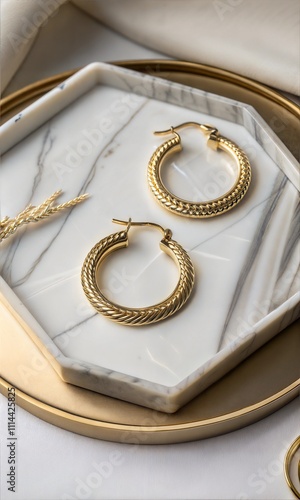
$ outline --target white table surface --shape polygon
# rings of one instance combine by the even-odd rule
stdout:
[[[17,456],[17,481],[16,494],[7,490],[8,455],[7,440],[7,399],[0,395],[1,467],[0,498],[17,500],[72,499],[83,498],[100,499],[285,499],[295,498],[285,482],[283,471],[283,459],[287,448],[300,432],[300,409],[299,400],[295,400],[277,412],[255,424],[229,434],[197,442],[174,445],[138,446],[105,442],[77,435],[55,427],[18,408],[16,416]],[[165,57],[125,39],[97,22],[68,3],[42,28],[29,54],[6,90],[6,95],[36,80],[95,61],[106,61]],[[73,25],[80,26],[80,30],[72,30]]]

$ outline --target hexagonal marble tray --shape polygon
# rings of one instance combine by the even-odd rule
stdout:
[[[101,63],[94,63],[80,71],[3,125],[1,132],[3,156],[0,170],[1,216],[13,216],[30,203],[39,204],[57,189],[63,189],[65,200],[87,191],[91,197],[80,205],[42,224],[27,227],[0,244],[0,289],[27,327],[29,334],[49,359],[64,381],[108,395],[165,412],[173,412],[218,379],[296,318],[299,301],[297,237],[297,162],[251,106],[185,86]],[[191,297],[183,309],[165,321],[137,328],[118,325],[97,314],[87,301],[80,284],[80,270],[86,254],[97,241],[119,229],[111,223],[112,217],[155,222],[173,231],[174,238],[188,251],[196,269],[196,285]],[[147,162],[162,140],[151,133],[187,121],[212,124],[246,151],[251,162],[253,178],[247,195],[237,207],[226,214],[207,220],[186,219],[167,212],[156,203],[147,186]],[[176,267],[159,249],[160,233],[132,228],[128,251],[117,252],[106,261],[100,283],[112,301],[133,307],[141,307],[161,301],[172,291],[178,279]],[[191,129],[182,132],[183,151],[170,159],[164,169],[165,183],[182,198],[200,200],[215,198],[228,190],[235,180],[235,167],[227,155],[208,149],[199,131]]]

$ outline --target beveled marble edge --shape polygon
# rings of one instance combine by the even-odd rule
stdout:
[[[291,153],[256,110],[250,105],[225,97],[174,82],[141,73],[126,68],[122,68],[109,64],[96,62],[88,65],[82,69],[6,122],[0,129],[1,146],[0,153],[3,154],[24,138],[75,100],[90,90],[97,84],[103,84],[113,86],[122,90],[132,91],[139,95],[165,101],[173,104],[202,112],[243,125],[252,136],[275,162],[298,190],[300,176],[298,168],[298,163]],[[161,90],[165,90],[165,100],[161,95]],[[286,159],[282,162],[282,153]],[[277,155],[280,148],[281,155]]]
[[[297,162],[254,109],[250,106],[190,87],[101,63],[93,63],[80,71],[5,124],[1,129],[2,141],[7,150],[74,100],[99,83],[105,84],[152,98],[195,110],[244,125],[251,135],[265,148],[267,153],[284,172],[297,188]],[[99,391],[99,381],[103,380],[105,388],[100,391],[121,399],[127,399],[126,393],[130,394],[130,402],[167,412],[174,412],[183,404],[199,393],[199,378],[201,378],[201,391],[208,386],[274,335],[274,329],[279,332],[282,328],[282,315],[289,318],[288,323],[293,320],[297,307],[298,297],[292,297],[267,316],[243,338],[239,338],[216,355],[210,360],[175,386],[169,387],[157,384],[78,361],[64,356],[6,283],[0,277],[0,291],[5,289],[11,307],[21,319],[31,337],[49,359],[56,370],[65,381]]]
[[[32,340],[40,349],[62,379],[66,382],[120,399],[168,413],[173,413],[221,377],[273,337],[275,327],[279,332],[299,316],[299,304],[300,292],[291,297],[284,303],[259,321],[256,326],[250,329],[235,341],[234,345],[230,344],[178,384],[171,387],[151,382],[107,369],[67,357],[61,352],[45,331],[4,280],[0,276],[0,305],[8,310],[18,321]],[[202,378],[199,386],[199,377]],[[99,392],[99,386],[103,384]],[[130,394],[129,398],[126,393]]]

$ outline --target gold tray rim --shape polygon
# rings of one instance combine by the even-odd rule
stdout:
[[[294,102],[287,97],[257,81],[229,71],[216,67],[203,64],[185,61],[177,61],[165,59],[143,59],[139,60],[130,60],[107,62],[110,64],[142,72],[153,70],[158,72],[162,71],[178,72],[196,74],[213,78],[220,78],[224,81],[236,84],[263,96],[285,108],[297,117],[300,117],[300,107]],[[23,103],[30,99],[38,97],[74,74],[82,68],[78,67],[37,81],[22,88],[1,99],[0,104],[2,114],[6,114],[19,105],[21,97]]]
[[[138,432],[155,433],[167,430],[169,432],[180,430],[193,430],[213,424],[217,424],[226,421],[234,420],[239,417],[243,417],[255,412],[261,413],[258,411],[270,405],[277,407],[276,402],[284,398],[287,404],[300,394],[300,378],[287,387],[269,397],[264,399],[257,403],[250,405],[238,410],[211,418],[176,424],[165,424],[153,426],[127,424],[111,422],[102,420],[102,421],[86,417],[60,409],[31,396],[23,391],[15,387],[17,400],[19,405],[26,409],[33,406],[38,408],[42,412],[52,413],[54,423],[57,417],[67,420],[71,419],[89,426],[91,425],[100,428],[122,431],[130,430],[134,432]],[[4,396],[12,385],[4,378],[0,377],[0,391]],[[238,423],[237,428],[241,425]]]
[[[52,424],[71,431],[88,436],[111,441],[119,441],[125,430],[131,434],[123,442],[136,443],[137,438],[140,444],[145,442],[142,437],[145,433],[151,439],[147,439],[146,444],[156,444],[185,442],[221,434],[243,427],[260,419],[283,406],[299,395],[300,383],[300,378],[283,389],[262,400],[238,410],[210,418],[172,424],[165,424],[152,426],[110,422],[105,420],[97,420],[69,412],[56,407],[42,401],[21,390],[16,387],[16,396],[18,405],[38,417]],[[220,68],[192,62],[154,59],[118,61],[110,63],[118,66],[143,72],[152,70],[158,72],[180,72],[186,74],[193,74],[218,79],[235,84],[261,95],[285,108],[297,118],[300,114],[300,110],[297,104],[270,88],[255,81]],[[1,99],[0,104],[2,116],[25,104],[32,99],[36,99],[72,75],[81,68],[76,68],[35,82]],[[10,383],[5,378],[0,377],[0,392],[5,396]]]

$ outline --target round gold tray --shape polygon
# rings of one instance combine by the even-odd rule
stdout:
[[[13,385],[16,389],[16,400],[19,405],[44,420],[67,430],[95,438],[140,444],[173,443],[205,438],[228,432],[257,421],[283,406],[299,394],[299,354],[300,341],[297,327],[295,323],[283,331],[228,374],[176,413],[169,415],[104,396],[63,382],[26,333],[27,327],[4,298],[0,296],[0,339],[1,347],[0,360],[1,368],[0,391],[7,396],[7,388]],[[148,60],[119,62],[115,64],[213,92],[245,102],[254,106],[295,156],[299,159],[299,108],[289,100],[272,90],[256,82],[220,69],[198,64],[185,62]],[[35,83],[1,100],[3,122],[36,99],[71,75],[75,71],[70,71]]]

